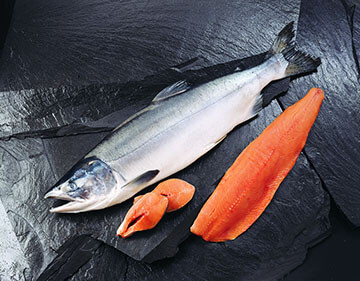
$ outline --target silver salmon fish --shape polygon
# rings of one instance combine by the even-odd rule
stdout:
[[[146,187],[167,177],[186,167],[220,143],[234,127],[254,117],[262,108],[262,89],[272,81],[299,74],[314,71],[320,63],[320,59],[315,59],[295,49],[293,23],[289,23],[279,34],[267,54],[264,63],[250,69],[242,71],[235,70],[230,74],[195,87],[190,86],[186,81],[180,81],[162,90],[153,100],[149,106],[132,116],[117,127],[64,176],[62,180],[46,194],[44,198],[55,198],[71,201],[63,205],[53,208],[49,211],[56,213],[75,213],[101,209],[120,203],[128,199]]]

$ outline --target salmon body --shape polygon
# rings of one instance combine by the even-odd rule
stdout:
[[[213,193],[202,208],[191,228],[191,232],[202,237],[206,241],[220,242],[235,239],[249,228],[263,212],[270,202],[280,184],[292,168],[305,144],[309,132],[317,116],[324,97],[323,91],[313,87],[304,98],[288,108],[265,129],[260,136],[251,143],[239,156],[226,173]]]

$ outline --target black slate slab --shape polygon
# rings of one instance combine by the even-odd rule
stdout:
[[[358,77],[358,81],[360,78],[360,64],[359,60],[360,52],[360,19],[359,2],[355,0],[346,0],[348,1],[343,0],[342,2],[344,6],[348,21],[352,38],[352,52],[354,59]]]
[[[15,0],[4,0],[0,2],[0,56],[1,58],[1,53],[5,42],[12,14],[13,9],[15,2]]]
[[[94,280],[98,281],[105,280],[126,280],[126,278],[128,267],[128,263],[129,257],[113,248],[103,243],[102,245],[93,256],[91,260],[77,271],[72,277],[66,280],[73,281]],[[64,274],[67,272],[61,271],[58,273]]]
[[[15,90],[54,87],[65,85],[82,85],[139,80],[146,75],[153,73],[170,65],[174,65],[186,60],[190,57],[201,56],[209,65],[256,54],[266,51],[276,34],[287,23],[297,18],[300,1],[277,1],[270,5],[262,0],[252,1],[250,6],[247,1],[193,1],[189,0],[171,3],[165,0],[150,2],[142,0],[134,2],[122,1],[82,0],[78,1],[66,0],[62,1],[52,0],[47,1],[35,0],[30,3],[25,0],[16,0],[13,16],[0,64],[0,89]]]
[[[6,280],[11,279],[19,281],[25,281],[28,276],[28,272],[30,272],[28,264],[25,256],[23,253],[18,240],[15,234],[11,223],[3,206],[1,200],[0,202],[0,263],[0,280]]]
[[[114,46],[105,39],[103,7],[94,2],[90,3],[48,1],[39,8],[40,1],[29,3],[19,0],[15,9],[17,14],[11,29],[0,79],[1,89],[44,88],[52,87],[57,89],[65,82],[76,86],[96,82],[121,82],[140,78],[154,71],[177,63],[195,55],[203,57],[206,63],[220,62],[265,51],[276,34],[288,21],[296,19],[299,2],[287,3],[283,1],[269,5],[260,0],[249,5],[245,3],[219,2],[213,6],[201,1],[182,4],[175,12],[164,3],[156,3],[154,7],[139,2],[136,11],[129,9],[128,13],[143,22],[141,9],[146,10],[146,16],[156,18],[149,22],[154,23],[160,34],[170,34],[167,48],[157,45],[155,41],[163,43],[153,32],[148,32],[147,25],[135,26],[136,34],[154,40],[154,44],[144,45],[142,40],[134,40],[128,45],[133,55],[125,58],[114,52]],[[126,204],[86,216],[55,216],[55,220],[47,213],[50,203],[42,200],[43,191],[72,163],[101,138],[101,133],[81,136],[43,140],[34,139],[2,141],[0,145],[3,162],[0,173],[3,179],[1,183],[6,194],[2,199],[17,234],[22,234],[23,250],[33,256],[30,260],[34,278],[46,268],[47,274],[57,260],[52,260],[62,254],[60,248],[70,237],[87,234],[107,242],[114,238],[111,228],[125,212]],[[274,233],[291,233],[286,240],[285,234],[271,235],[269,240],[260,240],[266,232],[259,231],[243,249],[239,246],[210,246],[197,243],[198,238],[190,239],[196,243],[190,244],[182,256],[148,265],[127,258],[113,250],[108,251],[108,246],[99,247],[94,258],[82,268],[77,278],[89,273],[89,278],[96,275],[100,281],[104,276],[122,276],[131,280],[145,273],[147,279],[165,276],[172,277],[171,272],[188,279],[197,275],[202,278],[218,276],[212,272],[231,265],[231,260],[222,257],[221,252],[229,258],[234,254],[237,262],[239,253],[252,263],[239,268],[227,270],[226,276],[250,276],[255,269],[260,274],[262,268],[267,273],[278,259],[283,266],[269,274],[269,278],[280,276],[301,262],[309,241],[317,241],[328,229],[326,217],[326,195],[319,187],[316,178],[306,174],[306,180],[314,179],[307,185],[317,187],[320,193],[311,194],[314,205],[306,203],[309,208],[302,206],[300,200],[279,202],[281,208],[272,214],[277,218],[285,214],[285,226],[291,216],[282,209],[291,206],[290,210],[297,210],[292,204],[301,206],[306,213],[302,213],[292,226],[291,231],[281,224]],[[213,165],[229,166],[243,147],[262,130],[269,120],[264,117],[259,122],[238,128],[222,145],[180,175],[199,186],[205,193],[197,193],[192,204],[198,203],[206,198],[195,199],[210,193],[223,171]],[[169,217],[152,233],[147,233],[152,237],[161,231],[163,242],[156,247],[141,248],[141,254],[152,260],[175,254],[178,244],[184,237],[177,236],[178,228],[164,236],[164,230],[180,217],[185,225],[194,213],[191,205],[179,213]],[[100,21],[93,21],[90,30],[84,17],[71,15],[77,10],[76,15],[90,14],[98,17],[86,9],[97,9],[101,15]],[[211,261],[202,274],[194,272],[205,265],[201,261],[208,246],[216,253],[209,256]],[[86,115],[87,102],[81,109],[82,100],[74,119],[66,117],[66,126],[81,119],[81,114]],[[114,265],[111,261],[119,262],[118,275],[109,275],[98,268]],[[263,248],[251,252],[250,246],[259,240],[269,246],[262,252]],[[187,268],[198,262],[198,266],[189,277],[184,276]],[[280,110],[274,103],[269,109],[272,117]],[[21,132],[37,132],[31,127],[16,127]],[[218,267],[214,267],[216,254],[225,261]],[[147,240],[140,233],[132,242],[140,243]],[[26,14],[36,8],[36,20],[28,23],[33,14]],[[115,3],[111,8],[118,16],[120,4]],[[122,44],[129,43],[128,37],[119,37]],[[172,24],[168,24],[166,12],[171,14]],[[40,130],[53,127],[52,123],[47,127],[40,123]],[[175,16],[181,10],[181,18],[185,21],[179,21]],[[276,219],[269,220],[263,225],[272,225]],[[12,101],[8,94],[2,101]],[[98,121],[104,115],[95,116],[93,120]],[[291,245],[295,251],[287,255]],[[13,124],[21,124],[22,120],[17,119]],[[80,31],[91,30],[85,36]],[[31,105],[28,101],[21,101],[23,105]],[[59,24],[44,24],[45,19],[50,22]],[[33,95],[40,97],[47,91]],[[65,6],[67,13],[65,17],[62,12]],[[59,127],[55,120],[56,134]],[[84,9],[75,9],[81,4]],[[152,9],[163,13],[152,13]],[[305,161],[306,170],[311,171]],[[122,45],[116,41],[116,48]],[[149,276],[149,270],[155,273]],[[115,246],[122,246],[118,241]],[[41,55],[36,51],[42,49]],[[110,21],[115,18],[110,15]]]
[[[249,230],[235,240],[222,243],[209,243],[193,235],[180,245],[180,251],[175,257],[149,264],[136,261],[128,257],[124,259],[123,254],[114,252],[110,259],[123,259],[121,264],[113,268],[106,274],[102,268],[103,256],[94,256],[91,262],[85,265],[70,280],[80,280],[86,274],[94,280],[109,280],[109,277],[119,280],[239,280],[278,280],[291,270],[303,262],[308,248],[316,244],[328,235],[330,227],[328,219],[329,205],[329,198],[322,188],[319,178],[309,165],[302,153],[295,166],[278,190],[268,208]],[[281,111],[280,107],[274,102],[261,113],[259,118],[244,127],[250,130],[260,130],[271,122]],[[243,141],[254,138],[235,130],[235,133]],[[114,251],[106,246],[105,253]]]
[[[332,199],[331,202],[331,209],[329,217],[332,228],[331,235],[323,242],[309,250],[307,257],[303,264],[288,275],[283,281],[314,280],[325,281],[328,280],[337,280],[358,281],[360,270],[358,264],[358,258],[360,247],[360,228],[356,228],[345,218],[343,213],[338,208]]]
[[[360,90],[356,65],[352,50],[351,32],[343,4],[339,1],[316,0],[316,1],[303,1],[301,5],[301,12],[298,27],[297,41],[304,51],[314,54],[323,58],[323,62],[316,74],[294,80],[288,94],[280,98],[281,103],[286,107],[290,105],[300,98],[312,87],[319,87],[325,90],[325,98],[322,109],[312,130],[305,151],[309,159],[324,182],[327,189],[347,218],[356,226],[360,226],[360,170],[356,167],[360,167],[360,117],[359,113],[360,95]]]
[[[97,252],[97,250],[104,244],[99,241],[88,236],[78,236],[67,241],[61,246],[56,257],[41,274],[37,279],[38,281],[63,280],[72,276],[77,272],[79,268],[88,262]]]
[[[116,229],[132,203],[131,200],[120,205],[102,211],[75,215],[56,215],[48,213],[53,201],[43,199],[46,190],[51,186],[76,162],[104,137],[105,133],[101,133],[58,138],[37,139],[29,138],[23,140],[13,139],[6,141],[1,141],[0,149],[2,154],[3,164],[1,173],[4,177],[4,185],[5,195],[1,198],[5,207],[14,226],[15,233],[26,233],[23,239],[30,239],[35,241],[30,244],[24,242],[25,251],[32,254],[31,266],[37,266],[33,276],[38,276],[43,269],[49,264],[62,244],[72,237],[79,235],[90,235],[117,248],[135,259],[150,262],[174,255],[177,251],[177,245],[187,237],[189,227],[202,204],[209,195],[214,185],[237,155],[248,142],[238,138],[243,134],[254,135],[249,130],[239,127],[240,131],[212,152],[187,169],[175,175],[190,182],[199,188],[190,204],[184,209],[169,215],[153,230],[137,234],[127,240],[123,240],[115,236]],[[287,88],[288,80],[284,80],[275,83],[266,89],[268,97],[277,95]],[[222,65],[219,69],[208,68],[220,75],[223,70]],[[126,112],[121,112],[123,120],[127,117]],[[253,60],[242,60],[248,65]],[[205,72],[198,72],[203,79]],[[216,153],[223,150],[222,154]],[[36,244],[36,249],[31,247]]]
[[[154,75],[147,76],[142,80],[123,83],[116,83],[101,85],[93,85],[81,87],[67,86],[57,88],[35,89],[15,91],[6,91],[0,92],[0,98],[4,105],[0,110],[0,139],[7,139],[12,136],[20,138],[29,137],[49,137],[81,134],[79,133],[102,132],[110,131],[120,123],[130,116],[149,104],[155,95],[164,88],[180,80],[185,80],[194,85],[203,83],[232,72],[237,68],[244,69],[260,64],[263,60],[265,53],[212,66],[190,70],[186,69],[194,64],[201,64],[197,58],[185,62],[181,64],[164,70]],[[263,106],[267,105],[275,96],[286,91],[288,87],[289,79],[283,79],[266,87],[263,92]]]

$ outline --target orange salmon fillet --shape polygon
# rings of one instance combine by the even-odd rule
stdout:
[[[304,98],[288,108],[267,127],[238,157],[226,173],[213,193],[204,205],[190,229],[192,233],[200,236],[207,241],[220,242],[234,239],[247,230],[258,218],[269,204],[277,189],[294,165],[306,142],[310,130],[317,116],[324,98],[323,90],[313,87]]]

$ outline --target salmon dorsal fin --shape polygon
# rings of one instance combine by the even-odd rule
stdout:
[[[160,101],[185,92],[190,89],[190,85],[185,81],[181,80],[165,88],[160,92],[157,94],[153,100],[153,102],[158,102]]]

